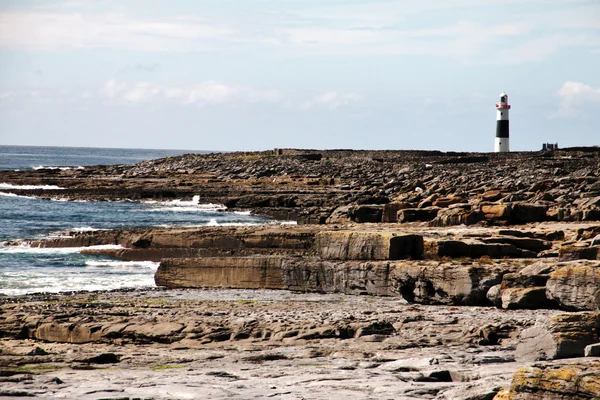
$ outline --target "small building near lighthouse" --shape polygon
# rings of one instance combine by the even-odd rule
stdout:
[[[511,107],[508,103],[508,95],[503,91],[500,95],[500,101],[496,104],[497,116],[497,120],[495,144],[494,151],[497,152],[510,152],[509,141],[509,111]]]

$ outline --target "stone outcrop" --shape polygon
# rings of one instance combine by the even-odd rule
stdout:
[[[253,314],[264,305],[251,302],[226,307],[211,301],[187,311],[184,301],[174,306],[162,296],[156,304],[138,302],[133,294],[127,306],[112,307],[106,298],[99,302],[89,297],[75,313],[72,303],[5,306],[0,321],[0,336],[14,340],[31,340],[68,346],[94,344],[122,346],[129,344],[199,346],[204,349],[227,342],[226,350],[246,346],[253,352],[234,362],[257,364],[282,361],[292,364],[303,355],[288,356],[292,350],[272,352],[273,346],[311,346],[309,358],[330,357],[339,361],[356,341],[360,359],[330,371],[371,370],[393,375],[394,387],[400,382],[437,384],[426,389],[411,387],[400,395],[431,398],[588,398],[598,391],[598,366],[592,362],[529,364],[515,374],[509,390],[506,369],[496,376],[503,365],[530,362],[596,355],[600,332],[600,226],[590,222],[600,220],[600,147],[540,153],[480,154],[462,153],[277,149],[267,152],[188,155],[124,166],[87,167],[82,170],[0,171],[0,183],[62,186],[63,190],[25,191],[11,188],[12,193],[42,197],[93,200],[171,200],[198,197],[200,202],[222,204],[230,210],[247,210],[276,219],[297,221],[300,226],[165,228],[71,233],[59,239],[30,241],[33,247],[78,247],[111,244],[122,248],[84,250],[127,260],[161,261],[154,280],[160,287],[184,289],[283,289],[335,297],[326,313],[311,303],[296,314],[287,312],[295,306],[286,303],[284,313],[273,312],[279,305],[270,301],[265,312]],[[426,352],[429,347],[444,346],[444,355],[388,360],[389,353],[410,346]],[[78,356],[78,362],[128,363],[131,358],[104,351],[100,355]],[[343,304],[345,295],[386,296],[395,304],[383,310],[370,304],[375,297],[352,299],[353,304]],[[460,355],[462,368],[438,367],[461,346],[472,346]],[[466,374],[464,364],[501,364],[475,375]],[[213,370],[209,376],[233,379],[238,375]],[[482,349],[475,346],[490,346],[487,358],[477,358]],[[539,315],[534,326],[531,319],[507,316]],[[374,398],[395,397],[383,392],[372,392]],[[493,306],[500,307],[471,311],[468,306]],[[444,311],[438,316],[431,307],[418,305],[436,305]],[[185,300],[190,290],[172,294]],[[557,314],[556,308],[583,313]],[[48,356],[47,352],[34,350],[34,357]],[[411,308],[397,308],[408,301]],[[463,313],[470,313],[466,324]]]
[[[563,308],[569,310],[596,310],[600,309],[600,263],[593,265],[580,265],[563,267],[558,269],[551,273],[547,285],[547,296],[551,299],[555,300]]]
[[[122,249],[84,250],[90,253],[99,253],[125,260],[148,260],[161,262],[155,280],[158,285],[173,288],[215,287],[224,288],[261,288],[399,296],[411,302],[427,304],[492,305],[507,309],[561,308],[567,310],[596,310],[598,283],[594,278],[598,269],[597,263],[585,260],[560,261],[551,256],[564,246],[565,237],[572,244],[588,244],[595,229],[554,223],[546,228],[508,229],[476,228],[472,230],[430,227],[417,223],[411,225],[362,224],[331,225],[324,229],[318,225],[237,227],[163,228],[71,233],[68,237],[32,242],[31,246],[60,247],[79,246],[83,244],[120,244]]]
[[[438,398],[442,399],[487,398],[510,384],[510,378],[521,365],[513,361],[512,353],[518,333],[530,324],[530,311],[411,305],[397,298],[332,294],[307,294],[268,290],[148,290],[33,295],[16,297],[0,296],[0,396],[18,397],[109,398],[163,397],[192,398],[199,396],[220,398],[289,397],[324,399],[343,393],[350,398]],[[538,311],[540,316],[551,316],[555,311]],[[191,374],[199,378],[190,383]]]
[[[486,294],[491,287],[501,281],[502,277],[511,267],[506,265],[493,266],[476,264],[461,266],[449,262],[425,261],[418,262],[408,261],[347,261],[299,258],[251,257],[235,257],[231,258],[170,259],[162,261],[155,277],[157,285],[171,288],[176,287],[258,288],[279,289],[308,292],[355,294],[363,294],[400,297],[410,302],[425,304],[469,305],[488,305]]]
[[[166,259],[162,261],[155,275],[155,281],[157,285],[172,288],[193,288],[210,287],[214,288],[287,289],[283,284],[282,267],[283,259],[279,257],[210,257],[198,258]]]
[[[485,305],[489,304],[486,298],[486,294],[490,288],[500,282],[502,276],[510,266],[493,266],[475,263],[467,265],[457,265],[447,262],[445,263],[391,263],[389,274],[394,286],[393,292],[398,293],[409,302],[415,302],[425,304],[479,305]]]
[[[395,260],[407,258],[415,259],[419,259],[423,257],[423,238],[419,235],[399,235],[395,233],[385,232],[358,232],[346,231],[330,232],[326,231],[317,233],[315,240],[316,253],[323,259],[340,260]]]
[[[546,283],[548,279],[548,275],[541,275],[517,273],[508,273],[503,276],[498,295],[500,300],[500,307],[507,309],[526,309],[553,308],[554,304],[546,297]]]
[[[261,215],[312,224],[429,221],[435,226],[483,224],[495,225],[516,224],[545,221],[600,221],[600,192],[598,188],[600,147],[557,150],[552,153],[525,152],[496,154],[448,153],[433,151],[399,151],[297,150],[201,154],[192,154],[146,161],[133,165],[91,166],[84,169],[21,171],[0,171],[0,181],[16,185],[57,185],[63,190],[30,190],[10,189],[11,193],[51,198],[90,200],[159,200],[190,199],[197,195],[202,203],[220,203],[231,209],[249,209]]]
[[[593,360],[580,360],[557,363],[538,363],[520,369],[514,374],[510,388],[497,394],[494,400],[579,400],[596,399],[600,397],[600,362],[597,358]]]
[[[479,240],[466,239],[462,240],[438,240],[430,246],[429,245],[427,250],[440,257],[461,258],[461,257],[476,258],[484,257],[497,258],[530,258],[535,256],[534,252],[527,250],[521,249],[512,244],[504,243],[486,243]]]
[[[575,357],[584,357],[585,346],[598,342],[600,338],[600,312],[578,312],[580,313],[562,314],[546,319],[538,320],[534,326],[525,330],[521,334],[520,342],[516,349],[515,358],[519,361],[531,362],[529,361],[548,360]]]

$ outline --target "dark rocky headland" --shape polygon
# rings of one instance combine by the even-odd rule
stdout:
[[[273,398],[574,399],[600,398],[600,255],[600,146],[543,152],[491,154],[424,151],[277,150],[260,152],[187,155],[129,165],[87,167],[81,170],[0,171],[0,182],[18,185],[57,185],[63,190],[9,190],[20,195],[90,201],[200,199],[200,203],[221,203],[231,210],[246,210],[278,220],[295,221],[299,224],[250,227],[153,228],[116,231],[74,232],[62,238],[31,242],[31,246],[60,247],[119,244],[123,249],[102,251],[118,259],[160,261],[155,290],[0,297],[0,395],[96,398]]]

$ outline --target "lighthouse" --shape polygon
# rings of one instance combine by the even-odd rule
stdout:
[[[495,144],[494,152],[509,152],[509,111],[511,107],[508,103],[508,95],[503,91],[500,95],[500,101],[496,104],[497,116],[497,122]]]

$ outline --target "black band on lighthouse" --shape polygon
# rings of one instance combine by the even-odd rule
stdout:
[[[496,137],[499,138],[509,138],[509,121],[507,120],[498,120],[497,122]]]

